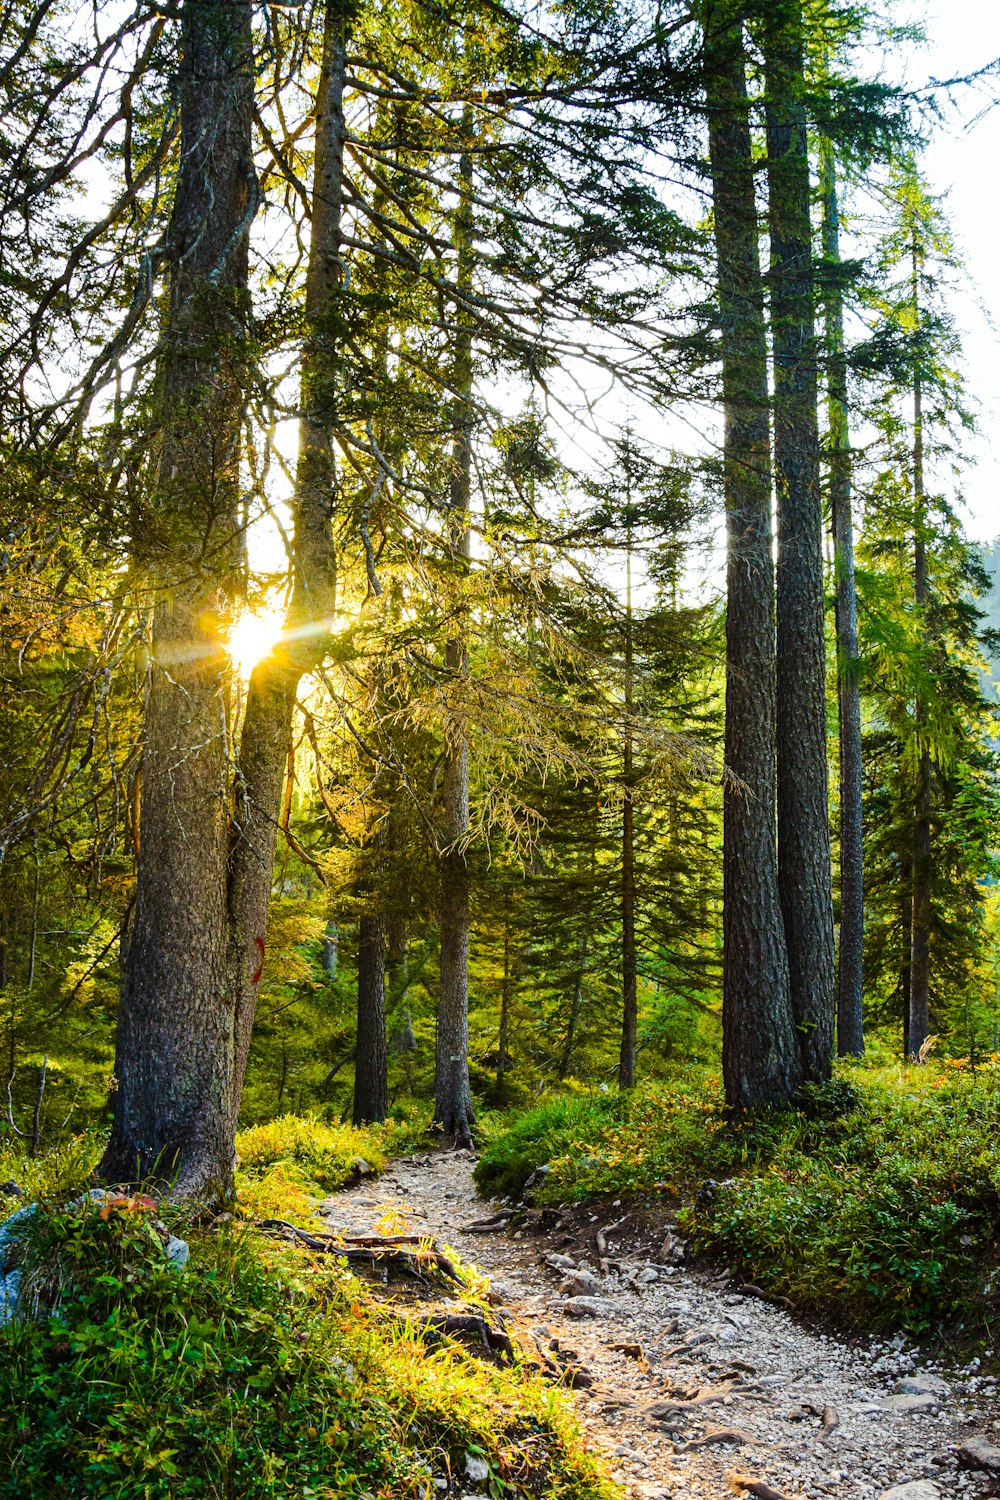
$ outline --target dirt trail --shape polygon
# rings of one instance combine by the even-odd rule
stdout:
[[[835,1495],[846,1500],[874,1500],[895,1486],[913,1484],[898,1500],[944,1500],[993,1494],[989,1474],[958,1467],[955,1447],[975,1435],[1000,1443],[1000,1410],[995,1383],[971,1366],[955,1372],[922,1363],[903,1339],[853,1343],[804,1328],[779,1307],[735,1293],[683,1265],[659,1265],[621,1247],[628,1230],[628,1204],[573,1218],[575,1233],[562,1267],[546,1264],[560,1237],[469,1233],[465,1226],[498,1211],[475,1195],[470,1154],[459,1152],[396,1160],[385,1174],[325,1201],[323,1211],[333,1229],[369,1234],[378,1223],[397,1231],[404,1225],[444,1241],[490,1276],[497,1309],[525,1348],[575,1372],[573,1397],[594,1444],[609,1454],[616,1478],[634,1500],[727,1500],[744,1490],[738,1479],[762,1481],[788,1500]],[[596,1240],[597,1230],[606,1231],[605,1272]]]

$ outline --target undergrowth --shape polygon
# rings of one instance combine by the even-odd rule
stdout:
[[[41,1208],[30,1223],[22,1253],[28,1305],[40,1310],[0,1328],[0,1500],[35,1496],[111,1500],[225,1500],[369,1500],[437,1495],[435,1483],[463,1474],[470,1458],[487,1464],[489,1473],[475,1488],[496,1497],[545,1496],[561,1500],[609,1500],[612,1490],[585,1449],[565,1398],[524,1367],[501,1371],[454,1348],[427,1349],[410,1324],[396,1319],[335,1261],[318,1265],[231,1223],[211,1229],[171,1224],[191,1241],[191,1258],[183,1271],[165,1260],[149,1203],[135,1198],[110,1211],[89,1201],[67,1209]]]
[[[236,1176],[237,1200],[240,1211],[251,1218],[284,1217],[303,1222],[311,1217],[314,1201],[356,1180],[359,1176],[383,1171],[389,1157],[400,1153],[417,1138],[417,1127],[408,1121],[390,1120],[383,1125],[359,1127],[343,1124],[330,1124],[315,1118],[289,1115],[239,1131],[236,1141],[239,1166]]]
[[[680,1223],[697,1249],[723,1253],[745,1278],[772,1292],[788,1295],[801,1308],[834,1313],[848,1323],[926,1331],[948,1325],[992,1323],[1000,1290],[994,1237],[1000,1215],[1000,1067],[987,1067],[968,1077],[959,1067],[869,1067],[845,1064],[831,1084],[807,1092],[799,1107],[735,1121],[727,1115],[718,1078],[707,1074],[670,1085],[648,1085],[629,1094],[557,1099],[521,1116],[487,1145],[475,1172],[482,1191],[516,1197],[533,1171],[535,1201],[572,1201],[628,1191],[660,1194],[680,1205]]]

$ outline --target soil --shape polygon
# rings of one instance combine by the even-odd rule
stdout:
[[[975,1500],[997,1492],[989,1473],[960,1466],[958,1447],[972,1436],[1000,1445],[1000,1407],[996,1381],[976,1361],[955,1370],[925,1359],[902,1337],[857,1339],[806,1326],[787,1310],[709,1269],[691,1265],[657,1205],[626,1201],[518,1214],[476,1196],[472,1154],[461,1150],[399,1159],[378,1179],[369,1178],[325,1201],[321,1210],[333,1230],[357,1234],[410,1232],[433,1237],[490,1278],[493,1313],[528,1357],[570,1390],[588,1440],[607,1455],[615,1479],[632,1500],[728,1500],[743,1492],[768,1500],[877,1499],[896,1486],[925,1481],[898,1500]]]

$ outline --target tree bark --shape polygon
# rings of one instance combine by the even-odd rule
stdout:
[[[443,767],[443,852],[441,861],[440,976],[435,1083],[435,1126],[459,1145],[471,1145],[474,1119],[468,1073],[468,961],[470,921],[469,876],[465,845],[469,830],[469,747],[465,733],[452,727],[446,737]],[[470,506],[471,502],[472,420],[472,336],[465,313],[458,309],[454,362],[454,399],[448,524],[453,554],[461,568],[471,556]],[[473,171],[471,155],[464,152],[459,161],[459,201],[455,217],[456,278],[459,289],[471,287],[473,256],[471,192]],[[469,673],[466,639],[462,633],[446,643],[446,667],[453,686]]]
[[[629,535],[626,562],[626,596],[624,698],[622,843],[621,893],[623,1013],[618,1078],[619,1089],[632,1089],[635,1084],[637,1040],[637,966],[635,924],[634,788],[633,781],[633,630],[631,574],[631,532]]]
[[[909,1057],[917,1058],[929,1035],[929,1007],[931,888],[933,854],[931,821],[932,801],[931,762],[926,743],[927,725],[927,704],[919,685],[914,694],[914,731],[917,755],[917,768],[914,813],[912,861],[912,905],[910,935],[910,989],[906,1046]],[[913,491],[914,501],[914,603],[921,639],[921,652],[925,648],[928,588],[924,509],[923,392],[919,374],[914,383]],[[916,306],[918,275],[917,257],[914,250],[914,301]]]
[[[324,16],[323,52],[315,106],[316,130],[310,249],[305,292],[307,331],[301,362],[301,408],[293,513],[293,591],[281,643],[251,674],[239,752],[234,830],[229,862],[228,905],[229,925],[228,982],[235,1019],[235,1057],[232,1102],[235,1123],[246,1069],[264,953],[283,788],[299,681],[324,659],[335,607],[336,567],[332,528],[336,480],[333,428],[339,356],[333,323],[341,286],[340,231],[343,202],[344,96],[346,65],[344,10],[337,0],[328,0]]]
[[[359,927],[357,1008],[357,1031],[353,1109],[353,1124],[385,1121],[388,1113],[388,1089],[385,1000],[386,950],[385,924],[381,916],[366,914],[361,917]]]
[[[135,907],[118,1020],[113,1128],[99,1172],[106,1179],[173,1178],[178,1192],[202,1199],[224,1199],[232,1193],[233,1016],[225,986],[227,807],[227,664],[219,629],[231,603],[238,554],[240,441],[243,406],[249,227],[258,201],[251,147],[253,76],[250,5],[243,0],[185,0],[181,14],[181,149],[168,241],[171,298],[158,379],[164,421],[156,496],[135,527],[133,549],[154,596],[152,648],[144,727],[141,832]]]
[[[775,829],[775,637],[770,512],[771,500],[767,356],[741,12],[730,0],[706,0],[704,53],[720,308],[725,421],[724,476],[728,540],[726,641],[727,645],[724,820],[724,957],[723,1064],[726,1095],[731,1107],[748,1108],[788,1100],[798,1084],[799,1061],[791,1014],[785,938],[779,899]]]
[[[837,1054],[860,1056],[864,1053],[863,1006],[864,859],[863,854],[862,751],[858,631],[852,507],[852,469],[842,293],[834,277],[840,264],[839,211],[833,144],[824,136],[820,144],[823,250],[830,278],[825,313],[828,370],[827,391],[830,436],[829,473],[835,567],[839,747],[840,849],[840,933],[837,982]]]
[[[823,553],[810,207],[810,179],[803,91],[802,13],[800,0],[784,0],[769,9],[763,33],[767,99],[768,190],[771,255],[771,318],[774,371],[774,434],[778,527],[777,572],[777,780],[779,887],[786,934],[791,999],[804,1079],[818,1083],[830,1077],[834,1045],[835,971],[827,764]]]

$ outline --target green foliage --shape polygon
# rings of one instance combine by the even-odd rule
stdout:
[[[148,1500],[237,1495],[243,1500],[346,1500],[427,1493],[433,1477],[464,1466],[466,1452],[484,1457],[491,1468],[490,1494],[559,1496],[564,1500],[600,1500],[611,1491],[582,1449],[566,1402],[527,1370],[500,1371],[453,1351],[428,1351],[409,1325],[393,1325],[337,1265],[319,1270],[290,1252],[273,1250],[248,1233],[184,1230],[193,1245],[188,1268],[178,1272],[165,1259],[144,1211],[114,1212],[105,1221],[90,1203],[75,1209],[44,1212],[32,1232],[31,1257],[38,1267],[59,1267],[61,1294],[52,1316],[17,1320],[0,1331],[0,1397],[6,1417],[0,1436],[0,1497],[50,1496],[65,1500]]]
[[[724,1254],[749,1281],[792,1298],[799,1307],[828,1311],[850,1323],[925,1331],[947,1321],[990,1316],[993,1296],[994,1238],[1000,1202],[1000,1095],[996,1060],[975,1071],[954,1060],[937,1067],[844,1066],[831,1083],[808,1091],[800,1108],[738,1119],[727,1116],[717,1079],[707,1074],[699,1082],[643,1087],[629,1096],[557,1099],[527,1114],[487,1145],[476,1171],[483,1191],[515,1193],[536,1169],[545,1167],[537,1192],[539,1199],[559,1202],[627,1191],[663,1193],[682,1202],[681,1222],[698,1248]]]
[[[383,1126],[356,1127],[344,1124],[329,1124],[315,1118],[289,1115],[238,1132],[236,1143],[238,1156],[237,1193],[240,1210],[253,1217],[309,1218],[313,1200],[343,1187],[368,1170],[382,1172],[388,1155],[399,1152],[416,1137],[414,1126],[394,1119]]]

